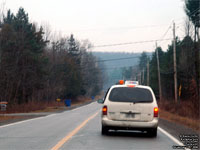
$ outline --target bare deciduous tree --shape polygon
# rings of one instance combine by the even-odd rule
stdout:
[[[0,22],[2,22],[4,15],[5,11],[6,1],[3,1],[0,5]]]
[[[184,24],[185,32],[185,36],[187,36],[194,37],[192,36],[194,33],[194,28],[192,22],[188,19],[190,18],[186,18],[185,21],[185,26]]]

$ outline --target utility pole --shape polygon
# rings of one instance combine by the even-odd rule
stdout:
[[[159,95],[161,101],[162,99],[162,95],[161,84],[160,71],[159,58],[158,54],[157,41],[156,43],[156,49],[157,63],[158,76],[159,88]]]
[[[149,60],[147,60],[147,86],[149,86]]]
[[[142,74],[142,85],[144,85],[144,69],[143,67]]]
[[[177,93],[177,74],[176,59],[176,44],[175,29],[175,22],[173,22],[173,54],[174,68],[174,90],[175,94],[174,92],[175,98],[175,102],[177,102],[177,96],[178,98]]]
[[[138,75],[138,79],[140,86],[142,84],[141,81],[141,71]]]

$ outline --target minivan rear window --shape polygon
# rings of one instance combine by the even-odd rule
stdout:
[[[109,100],[111,101],[120,102],[131,102],[135,103],[140,102],[153,102],[153,98],[150,90],[142,88],[138,88],[134,87],[136,88],[126,87],[116,87],[118,88],[113,88],[109,96]]]

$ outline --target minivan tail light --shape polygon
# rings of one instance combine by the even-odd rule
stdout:
[[[102,114],[105,115],[107,115],[107,106],[103,106],[102,110]]]
[[[158,117],[158,107],[155,107],[154,110],[154,117]]]

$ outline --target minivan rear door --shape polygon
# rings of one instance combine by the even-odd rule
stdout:
[[[153,103],[153,99],[151,91],[147,89],[135,87],[115,87],[117,88],[113,88],[110,93],[108,99],[109,100],[107,104],[108,110],[108,118],[112,120],[125,121],[151,121],[153,118],[153,111],[154,107]]]

